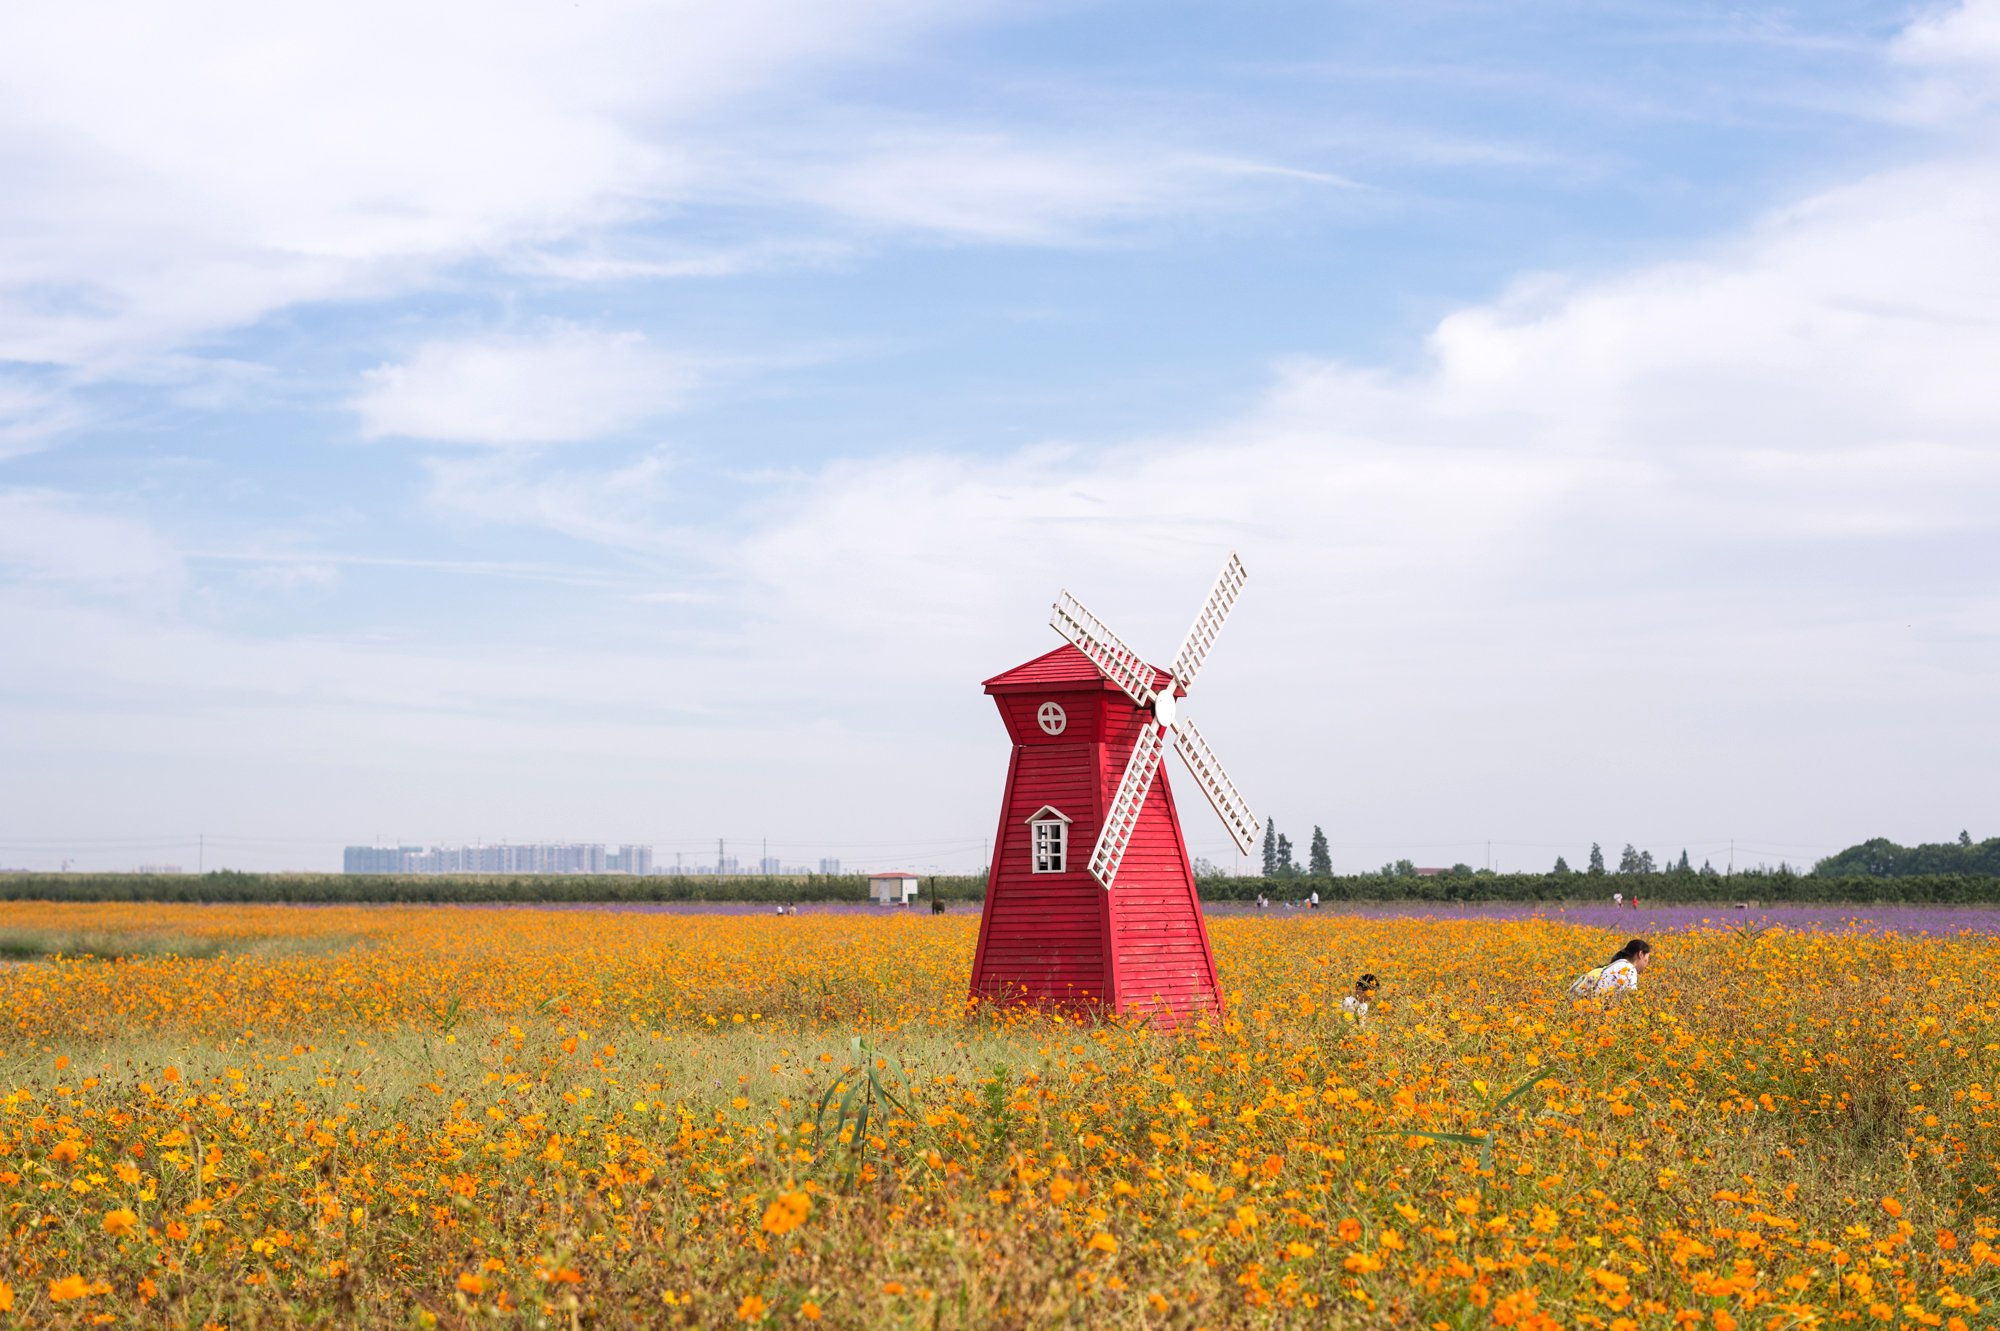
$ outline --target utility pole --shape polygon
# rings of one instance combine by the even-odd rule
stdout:
[[[720,875],[724,872],[723,865],[725,850],[724,848],[725,844],[723,838],[718,838],[718,851],[715,869],[716,874]]]
[[[1733,877],[1734,838],[1730,840],[1728,864],[1726,876]]]

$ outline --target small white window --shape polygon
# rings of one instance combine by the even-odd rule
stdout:
[[[1045,806],[1028,820],[1031,833],[1032,871],[1036,873],[1062,873],[1067,871],[1067,837],[1070,819],[1050,806]]]

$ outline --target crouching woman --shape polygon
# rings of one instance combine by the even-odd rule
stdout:
[[[1570,985],[1570,995],[1575,998],[1615,998],[1638,989],[1641,976],[1650,963],[1651,944],[1643,939],[1635,938],[1628,941],[1609,962],[1603,966],[1586,972]]]

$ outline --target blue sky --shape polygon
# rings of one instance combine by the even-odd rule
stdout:
[[[1996,122],[2000,5],[1319,6],[795,4],[704,13],[653,6],[346,6],[307,16],[229,4],[17,15],[0,68],[0,866],[188,861],[198,832],[206,865],[332,867],[347,840],[637,839],[669,851],[768,838],[784,859],[970,868],[991,834],[1005,747],[977,680],[1049,647],[1046,605],[1061,584],[1164,659],[1227,549],[1241,550],[1253,584],[1192,705],[1246,795],[1299,840],[1322,823],[1344,869],[1402,856],[1539,868],[1592,842],[1796,862],[1864,836],[1949,837],[1994,808],[2000,491]],[[1196,808],[1195,848],[1224,859],[1222,830]]]

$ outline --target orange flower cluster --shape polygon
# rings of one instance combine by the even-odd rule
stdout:
[[[317,909],[15,905],[0,908],[4,930],[156,940],[125,959],[58,959],[0,969],[0,1325],[508,1324],[938,1326],[1716,1328],[1984,1326],[2000,1279],[1999,942],[1703,929],[1661,936],[1641,993],[1609,1009],[1568,999],[1566,983],[1618,941],[1554,921],[1428,923],[1347,917],[1218,920],[1212,931],[1231,1010],[1173,1031],[964,1002],[974,921],[906,915],[776,918],[504,909]],[[1365,1023],[1342,1021],[1339,998],[1363,969],[1385,982]]]

